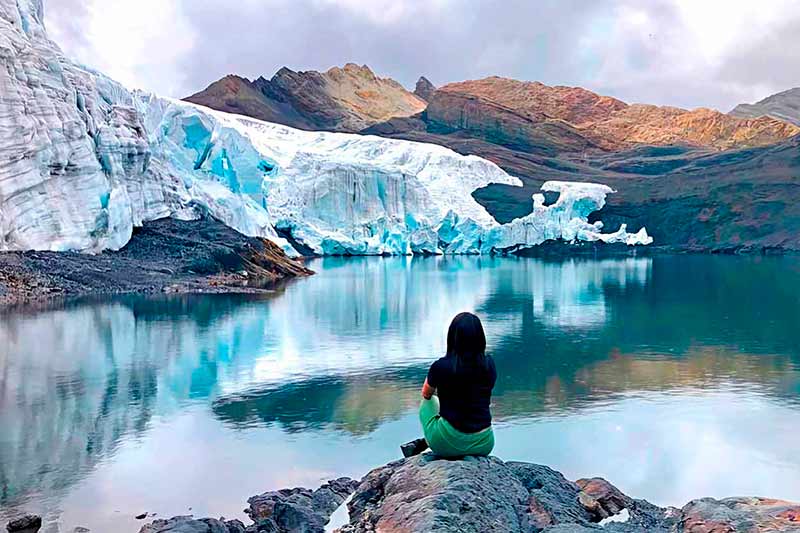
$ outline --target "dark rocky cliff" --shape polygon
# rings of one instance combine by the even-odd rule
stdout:
[[[147,223],[135,232],[128,244],[119,251],[108,251],[94,255],[71,252],[52,252],[40,251],[0,253],[0,309],[7,306],[51,298],[68,298],[101,294],[179,292],[257,292],[281,280],[313,274],[299,262],[288,257],[279,246],[266,239],[245,236],[209,217],[194,221],[164,219]]]

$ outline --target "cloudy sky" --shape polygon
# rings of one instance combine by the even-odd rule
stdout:
[[[800,84],[800,4],[795,0],[412,0],[45,0],[46,23],[51,36],[69,55],[108,74],[132,88],[141,88],[176,97],[188,96],[228,73],[269,77],[283,65],[296,70],[322,70],[349,62],[370,65],[379,75],[392,77],[411,88],[421,74],[438,84],[493,75],[565,85],[578,85],[628,101],[692,107],[707,106],[727,111],[737,103],[751,101]]]

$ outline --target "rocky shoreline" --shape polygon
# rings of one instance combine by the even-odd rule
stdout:
[[[247,526],[238,519],[232,520],[183,516],[155,520],[143,526],[138,533],[319,533],[418,532],[475,533],[494,532],[517,533],[587,533],[601,531],[616,533],[719,533],[800,532],[800,504],[767,498],[741,497],[718,500],[710,498],[695,499],[681,508],[657,506],[647,501],[629,497],[603,478],[588,478],[570,482],[560,473],[546,466],[520,462],[504,462],[494,457],[468,457],[461,460],[440,459],[429,453],[387,464],[368,473],[360,482],[345,478],[333,480],[314,490],[299,488],[278,490],[251,497],[245,512],[254,523]],[[329,518],[346,502],[349,518],[333,527]],[[35,533],[39,528],[16,529],[9,524],[8,531]],[[37,524],[34,516],[19,520],[19,525]]]
[[[147,294],[168,292],[179,293],[263,292],[272,288],[281,281],[314,274],[300,262],[290,258],[277,246],[266,239],[247,237],[209,217],[194,221],[164,219],[148,223],[136,230],[129,243],[119,251],[108,251],[95,255],[72,252],[0,252],[0,309],[61,299],[110,294],[137,293]]]
[[[660,507],[647,501],[629,497],[603,478],[588,478],[569,481],[560,473],[546,466],[520,462],[504,462],[494,457],[469,457],[459,460],[440,459],[428,453],[412,458],[396,461],[372,470],[360,482],[345,477],[330,481],[317,489],[295,488],[268,492],[249,498],[244,512],[253,523],[247,526],[239,519],[180,517],[153,520],[140,528],[139,533],[343,533],[402,532],[483,533],[588,533],[602,531],[613,533],[717,533],[800,532],[800,504],[760,497],[704,498],[691,501],[681,508]],[[27,515],[7,524],[9,533],[38,533],[42,520],[36,515]],[[330,517],[343,514],[344,507],[346,519],[333,524]]]

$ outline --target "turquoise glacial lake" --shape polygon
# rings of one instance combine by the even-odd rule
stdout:
[[[682,505],[692,498],[755,495],[800,500],[800,263],[796,258],[668,257],[557,261],[477,257],[325,259],[310,263],[318,274],[265,295],[221,295],[109,298],[0,314],[0,520],[27,511],[44,514],[48,531],[70,532],[78,525],[95,532],[139,530],[138,514],[241,517],[249,495],[290,486],[315,487],[329,477],[356,476],[400,456],[398,445],[419,435],[416,413],[420,387],[430,363],[443,353],[447,324],[457,311],[472,310],[482,317],[499,376],[493,402],[499,458],[546,463],[569,477],[604,476],[630,494],[663,505]]]

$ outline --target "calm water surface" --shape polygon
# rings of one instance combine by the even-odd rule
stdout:
[[[68,531],[83,525],[95,532],[139,530],[134,515],[145,512],[239,517],[249,495],[289,486],[314,486],[331,477],[359,475],[399,456],[398,445],[419,435],[416,413],[419,388],[431,361],[443,352],[446,326],[455,313],[469,309],[482,315],[499,376],[494,399],[498,457],[549,464],[571,478],[604,475],[628,493],[664,505],[679,505],[699,496],[761,495],[800,500],[800,266],[797,260],[720,257],[671,257],[547,262],[530,259],[455,258],[325,259],[312,264],[319,274],[266,296],[131,297],[0,315],[0,519],[26,510],[46,514],[50,531]]]

